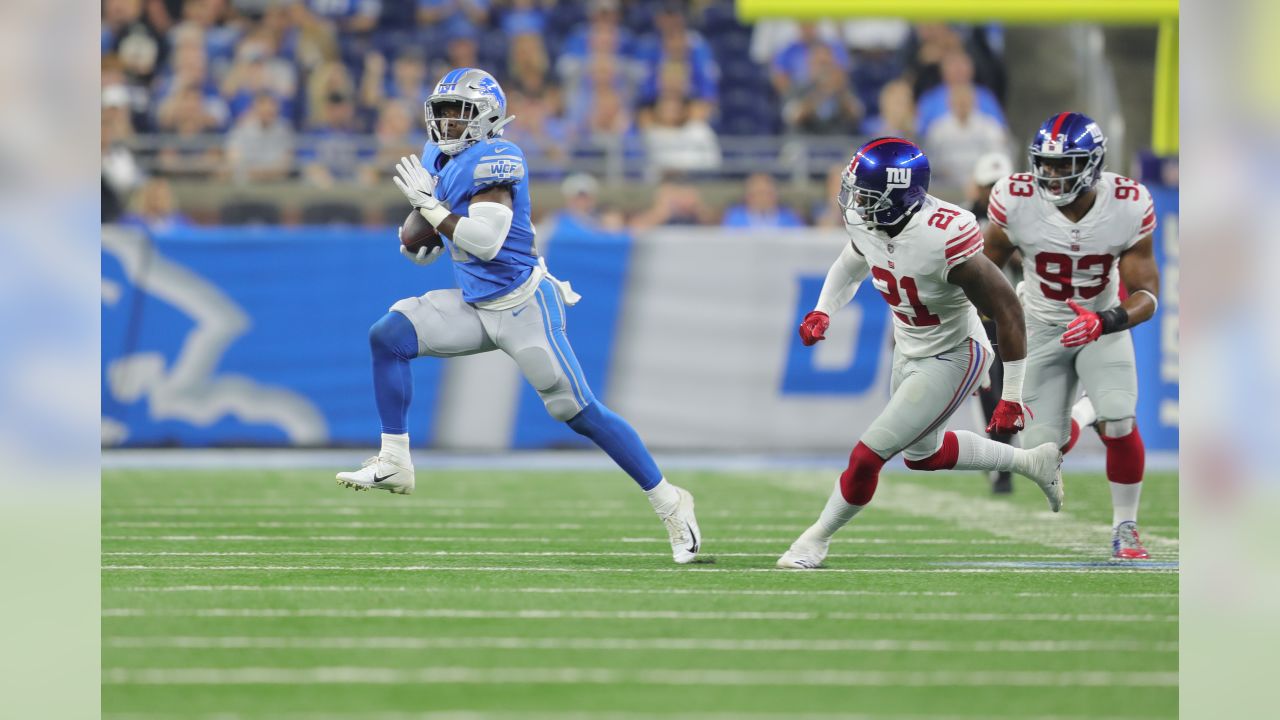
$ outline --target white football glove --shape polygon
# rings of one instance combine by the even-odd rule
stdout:
[[[398,177],[392,177],[393,181],[414,207],[425,210],[432,210],[440,205],[439,200],[434,196],[435,180],[423,166],[415,154],[401,159],[396,168]]]

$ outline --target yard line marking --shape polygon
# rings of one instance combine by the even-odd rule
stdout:
[[[1042,510],[1031,513],[1002,501],[970,496],[962,493],[928,487],[906,481],[887,484],[876,496],[876,507],[920,519],[929,518],[968,531],[976,531],[1008,539],[1024,546],[1029,543],[1071,551],[1093,554],[1101,547],[1109,547],[1112,527],[1108,524],[1095,523]],[[764,476],[767,482],[793,490],[816,491],[819,486],[813,473],[784,473]],[[1143,531],[1143,542],[1152,552],[1177,556],[1179,540]],[[823,474],[821,488],[829,493],[830,479]]]
[[[897,597],[987,597],[993,593],[939,591],[819,590],[710,589],[696,588],[501,587],[410,587],[406,586],[382,587],[344,585],[340,586],[290,585],[259,586],[255,585],[183,585],[179,586],[130,586],[104,588],[107,592],[165,593],[190,592],[277,592],[300,593],[369,593],[382,592],[428,594],[473,592],[477,593],[548,594],[682,595],[777,596],[828,596],[843,597],[866,596]],[[1075,593],[1019,592],[1014,597],[1056,598],[1129,599],[1178,599],[1178,593]]]
[[[432,711],[412,713],[359,711],[350,713],[316,712],[276,712],[250,715],[233,712],[210,713],[195,715],[183,714],[187,720],[973,720],[973,715],[871,715],[859,713],[730,713],[710,711],[661,714],[638,712],[593,712],[589,713],[567,712],[532,712]],[[1157,720],[1156,716],[1134,715],[1125,716],[1027,715],[986,715],[986,720]],[[170,714],[129,713],[108,713],[102,715],[103,720],[169,720]]]
[[[382,505],[378,504],[325,507],[292,506],[272,507],[227,507],[215,505],[197,507],[109,506],[104,508],[103,514],[110,516],[269,516],[274,517],[339,515],[344,516],[371,515],[381,517],[388,515],[432,516],[464,516],[473,514],[465,507],[425,507],[406,503],[395,505]],[[781,510],[751,513],[732,510],[711,510],[703,513],[708,518],[765,519],[793,519],[798,522],[809,518],[810,513],[802,510]],[[637,512],[632,512],[640,506],[632,506],[632,510],[606,509],[579,510],[563,514],[577,518],[613,520],[631,515],[632,521],[644,516]],[[538,514],[543,517],[555,516],[554,507],[547,506]],[[479,509],[491,510],[495,508],[486,507]]]
[[[399,556],[424,557],[613,557],[651,558],[656,555],[651,552],[629,552],[611,551],[595,552],[573,551],[464,551],[442,550],[364,551],[111,551],[100,553],[107,557],[395,557]],[[1072,554],[980,554],[968,553],[946,554],[861,553],[837,554],[827,556],[833,559],[1006,559],[1060,559],[1081,560],[1080,556]],[[755,558],[776,558],[778,553],[713,552],[718,557]]]
[[[300,537],[280,535],[219,534],[215,535],[104,535],[101,539],[105,541],[135,542],[248,541],[269,543],[276,542],[387,542],[449,542],[532,543],[545,544],[557,542],[572,542],[566,538],[554,538],[530,536],[413,536],[328,535]],[[841,543],[852,544],[887,545],[988,546],[1009,546],[1009,541],[1001,539],[903,538],[851,537],[842,539]],[[795,538],[781,537],[716,537],[717,544],[755,544],[787,546]],[[666,537],[643,537],[595,538],[593,542],[666,545],[669,541]]]
[[[868,621],[917,622],[1045,622],[1120,623],[1148,622],[1177,623],[1177,614],[1065,614],[1043,613],[911,613],[786,612],[634,610],[561,610],[551,609],[483,610],[468,608],[210,608],[185,609],[104,608],[101,615],[108,618],[171,617],[225,618],[363,618],[432,619],[588,619],[648,619],[708,621],[717,620],[801,621],[822,619]]]
[[[559,530],[580,530],[622,532],[641,532],[653,529],[653,523],[617,523],[586,525],[575,523],[496,523],[470,522],[371,522],[359,521],[337,522],[297,521],[249,521],[245,522],[103,520],[102,527],[132,528],[154,528],[175,529],[179,528],[222,529],[250,528],[269,529],[354,529],[463,530],[525,530],[536,531]],[[741,523],[719,524],[720,530],[749,531],[772,531],[792,533],[802,531],[806,525],[798,521],[795,525]],[[870,532],[933,532],[949,529],[949,525],[940,523],[936,525],[917,524],[897,526],[880,526],[858,525]],[[1027,544],[1024,538],[1018,544]]]
[[[695,685],[740,686],[987,687],[1175,687],[1178,681],[1177,672],[1066,671],[1062,672],[1021,671],[758,671],[709,669],[675,671],[564,667],[532,668],[425,667],[412,669],[338,666],[295,669],[265,667],[221,668],[110,668],[102,671],[103,684],[179,685],[266,684],[300,685],[342,683],[386,684],[479,684],[508,686],[512,684],[556,685],[573,684],[688,686]]]
[[[775,568],[716,568],[703,565],[677,568],[669,567],[641,568],[609,567],[483,566],[439,566],[417,565],[395,566],[320,565],[104,565],[100,568],[105,571],[262,571],[275,572],[279,571],[404,572],[504,572],[633,573],[789,573]],[[1152,573],[1176,574],[1178,570],[1170,568],[1132,568],[1118,562],[1105,567],[994,568],[990,567],[904,568],[826,568],[809,572],[833,573],[999,574],[1043,574],[1047,573],[1088,574],[1102,572]]]
[[[103,641],[108,647],[124,649],[269,649],[292,650],[403,650],[458,649],[568,650],[648,651],[652,650],[756,652],[922,652],[957,653],[1147,652],[1172,653],[1178,651],[1178,643],[1116,640],[1034,640],[958,641],[883,639],[763,639],[673,638],[451,637],[420,638],[408,637],[178,636],[166,637],[144,636],[107,636]]]

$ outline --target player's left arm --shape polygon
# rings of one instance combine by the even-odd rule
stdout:
[[[484,186],[472,195],[467,216],[454,213],[435,197],[435,181],[425,169],[415,154],[401,160],[397,167],[397,176],[392,179],[422,216],[462,250],[485,262],[496,257],[506,239],[514,218],[512,189],[506,183]]]
[[[1120,279],[1130,294],[1119,307],[1124,311],[1126,323],[1122,329],[1135,326],[1150,319],[1157,310],[1160,280],[1158,267],[1154,255],[1154,240],[1152,234],[1143,237],[1129,249],[1122,253],[1119,260],[1119,271]]]
[[[1004,375],[1001,399],[992,414],[988,432],[1016,433],[1024,427],[1022,388],[1026,362],[1026,333],[1022,307],[1010,283],[991,260],[981,252],[976,252],[967,259],[953,266],[946,278],[949,282],[960,287],[973,305],[985,316],[993,319],[997,325]]]

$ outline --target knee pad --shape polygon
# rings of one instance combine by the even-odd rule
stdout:
[[[530,384],[541,394],[553,391],[559,382],[565,379],[558,369],[558,365],[547,350],[541,347],[534,346],[522,348],[514,353],[513,358]]]
[[[1100,422],[1099,434],[1105,438],[1121,438],[1126,436],[1133,432],[1135,427],[1135,417],[1128,417],[1116,420],[1104,420]]]
[[[950,469],[954,467],[958,459],[959,445],[956,435],[951,432],[945,432],[941,447],[931,455],[923,459],[915,460],[908,458],[904,458],[905,465],[912,470],[932,471]]]
[[[413,325],[406,316],[397,311],[390,311],[371,326],[369,332],[370,347],[376,353],[383,353],[406,359],[412,359],[418,356],[418,342],[417,333]]]
[[[860,441],[850,455],[848,467],[840,477],[841,493],[845,501],[853,505],[863,506],[870,502],[878,485],[878,473],[886,461]]]
[[[558,421],[567,422],[579,414],[582,409],[578,405],[572,393],[567,390],[541,396],[548,413]]]

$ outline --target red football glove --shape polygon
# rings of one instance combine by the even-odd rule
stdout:
[[[825,338],[825,333],[830,323],[830,318],[826,313],[817,310],[807,313],[798,329],[802,342],[806,346],[811,346]]]
[[[1103,329],[1103,323],[1098,314],[1082,307],[1069,299],[1066,304],[1078,315],[1069,325],[1061,337],[1061,343],[1067,347],[1076,347],[1085,345],[1096,340],[1101,336]]]
[[[1007,400],[1001,399],[994,410],[989,424],[986,429],[987,433],[1015,434],[1025,427],[1024,414],[1024,405]],[[1027,416],[1032,416],[1029,406],[1026,410]]]

